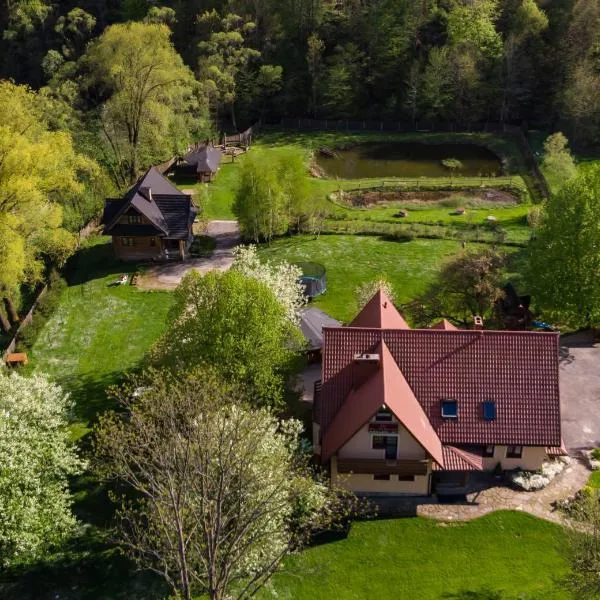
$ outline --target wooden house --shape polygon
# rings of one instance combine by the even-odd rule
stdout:
[[[188,169],[196,175],[198,181],[204,182],[208,182],[212,181],[218,171],[221,159],[222,153],[220,149],[208,144],[203,145],[197,144],[190,149],[190,151],[183,157],[182,166],[184,169]]]
[[[150,259],[159,260],[176,259],[185,260],[193,239],[193,224],[197,211],[190,196],[183,193],[179,190],[154,167],[147,171],[125,195],[122,199],[106,199],[102,221],[105,235],[111,235],[115,254],[122,260],[141,260]]]

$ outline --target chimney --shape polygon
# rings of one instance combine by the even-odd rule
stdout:
[[[354,355],[352,366],[352,388],[357,389],[366,381],[378,370],[380,363],[380,354],[366,354],[360,353]]]
[[[473,318],[473,329],[475,330],[479,330],[479,331],[483,330],[483,321],[482,317],[478,315],[474,315]]]

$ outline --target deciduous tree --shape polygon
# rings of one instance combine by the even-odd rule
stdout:
[[[89,72],[88,85],[105,99],[100,106],[100,119],[102,131],[112,155],[115,179],[121,187],[134,181],[142,168],[155,162],[169,158],[186,147],[190,140],[191,125],[189,119],[193,114],[198,129],[206,125],[201,105],[194,94],[197,89],[192,73],[184,64],[171,43],[169,28],[164,24],[131,22],[110,26],[89,49],[83,60]]]
[[[535,307],[542,310],[551,319],[574,328],[600,325],[600,287],[597,282],[600,271],[600,167],[596,166],[586,170],[568,182],[548,200],[541,217],[541,221],[532,244],[528,279]]]
[[[261,262],[258,256],[256,246],[252,245],[239,246],[234,249],[234,262],[232,268],[249,277],[253,278],[266,284],[284,308],[289,319],[295,324],[299,324],[300,312],[306,301],[304,286],[299,280],[302,273],[301,269],[297,266],[284,261],[276,264],[268,261]]]
[[[442,267],[437,280],[428,288],[426,292],[404,308],[418,326],[427,326],[443,317],[466,327],[471,325],[473,316],[491,317],[496,303],[503,295],[502,283],[505,261],[503,255],[494,249],[487,249],[479,251],[464,251],[448,260]]]
[[[211,364],[226,380],[243,382],[256,403],[274,405],[281,402],[282,394],[292,369],[295,352],[301,345],[301,334],[289,317],[287,309],[265,283],[234,269],[224,273],[210,272],[203,276],[195,272],[187,274],[175,292],[175,300],[170,315],[166,334],[159,340],[153,350],[151,360],[155,365],[165,365],[175,369],[190,369],[202,363]]]
[[[211,600],[251,598],[271,576],[285,556],[302,545],[310,532],[330,524],[338,506],[346,506],[324,485],[314,480],[308,467],[308,455],[299,452],[300,423],[293,421],[280,422],[266,409],[255,409],[255,399],[247,389],[223,383],[209,368],[203,367],[191,375],[147,374],[118,393],[126,417],[113,414],[102,418],[96,432],[96,445],[100,468],[109,478],[116,478],[136,491],[136,500],[125,503],[119,513],[120,540],[127,552],[142,567],[157,571],[186,600],[198,593],[206,593]]]
[[[573,158],[568,147],[568,140],[560,131],[548,137],[544,143],[544,156],[542,166],[545,172],[547,178],[549,178],[551,183],[560,186],[576,175],[577,169]]]
[[[29,377],[23,377],[17,374],[7,374],[0,370],[0,489],[0,561],[5,564],[15,560],[26,560],[43,556],[45,551],[60,543],[74,529],[76,522],[71,512],[71,497],[68,487],[68,477],[78,473],[86,466],[77,456],[68,430],[69,398],[60,388],[39,374]]]

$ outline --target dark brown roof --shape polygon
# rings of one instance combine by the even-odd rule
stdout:
[[[101,222],[105,227],[104,234],[109,235],[132,236],[141,235],[156,235],[173,239],[185,239],[189,236],[192,224],[197,211],[193,204],[190,196],[184,194],[153,167],[146,172],[126,194],[122,200],[106,200],[103,217]],[[132,210],[146,217],[152,225],[128,224],[117,223],[119,217]]]
[[[344,403],[334,417],[323,438],[322,457],[326,461],[338,450],[367,422],[375,415],[384,403],[400,422],[421,445],[432,458],[439,463],[443,463],[441,442],[387,347],[382,340],[375,349],[380,358],[379,365],[369,379],[357,388],[350,391]]]
[[[321,435],[325,437],[329,427],[351,392],[353,356],[357,353],[370,353],[384,342],[435,431],[443,444],[503,444],[561,446],[561,433],[558,376],[558,335],[554,333],[489,331],[383,329],[345,327],[324,329],[322,388],[317,419],[321,425]],[[442,419],[440,402],[445,399],[457,400],[459,416],[455,419]],[[483,420],[483,404],[486,400],[496,403],[496,419]]]
[[[220,149],[210,146],[205,145],[195,147],[184,156],[184,161],[191,166],[196,167],[196,171],[200,173],[210,172],[215,174],[220,164],[222,154]]]

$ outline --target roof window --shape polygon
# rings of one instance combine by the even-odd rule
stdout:
[[[444,418],[458,418],[458,404],[456,400],[443,400],[441,404],[441,416]]]
[[[496,419],[496,405],[494,401],[484,401],[483,404],[483,419],[487,421],[492,421]]]

